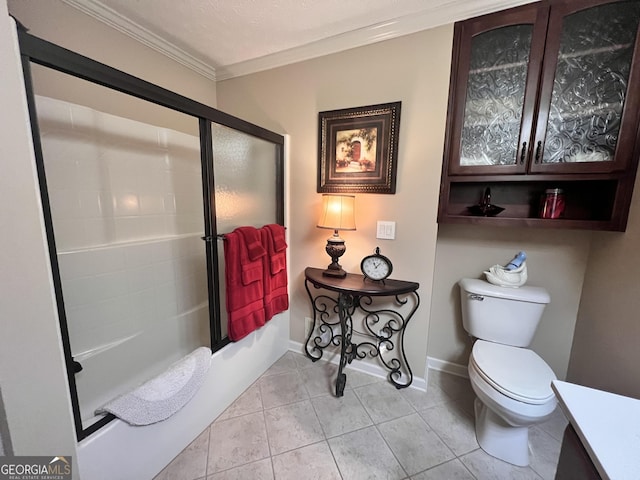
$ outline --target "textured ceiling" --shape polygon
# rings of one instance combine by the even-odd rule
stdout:
[[[162,32],[165,39],[186,50],[193,49],[205,60],[215,67],[234,64],[298,46],[402,16],[414,14],[425,9],[430,2],[423,0],[201,0],[178,1],[173,0],[101,0],[105,5],[153,32]]]
[[[178,60],[214,77],[221,72],[227,77],[267,68],[406,34],[461,19],[532,1],[528,0],[62,0]],[[261,58],[255,66],[245,66]],[[228,67],[242,65],[240,71]]]

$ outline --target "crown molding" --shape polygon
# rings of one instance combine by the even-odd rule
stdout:
[[[166,40],[108,7],[97,0],[62,0],[63,2],[117,30],[122,33],[168,57],[201,75],[216,82],[216,69]]]
[[[263,71],[378,42],[395,38],[469,18],[535,1],[531,0],[445,0],[420,13],[406,16],[373,25],[276,53],[226,66],[214,68],[141,26],[114,11],[97,0],[61,0],[65,3],[106,24],[163,54],[202,75],[215,81],[219,81]]]
[[[254,59],[226,66],[217,67],[217,77],[219,81],[241,76],[287,65],[350,49],[368,45],[418,32],[462,20],[532,2],[537,0],[475,0],[471,2],[467,0],[450,0],[442,3],[418,14],[406,16],[366,27],[290,49]]]

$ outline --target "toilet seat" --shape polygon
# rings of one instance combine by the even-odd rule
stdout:
[[[551,382],[557,378],[550,367],[532,350],[489,342],[481,340],[476,340],[470,358],[470,364],[484,380],[501,393],[515,400],[528,404],[539,405],[547,403],[555,396],[551,388]]]

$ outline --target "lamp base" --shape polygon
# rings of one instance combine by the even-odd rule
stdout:
[[[346,278],[347,272],[343,270],[341,266],[338,262],[339,257],[345,253],[346,249],[344,240],[338,236],[338,233],[336,229],[333,236],[328,239],[325,249],[328,255],[332,258],[332,262],[323,273],[323,276],[327,276],[337,278]]]
[[[338,278],[345,278],[347,274],[348,273],[341,268],[337,269],[331,269],[331,264],[327,269],[322,272],[323,277],[324,276]]]

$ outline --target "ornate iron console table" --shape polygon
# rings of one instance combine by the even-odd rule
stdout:
[[[346,375],[343,371],[347,364],[352,362],[355,358],[378,357],[389,372],[388,379],[397,389],[407,387],[411,384],[413,376],[405,354],[403,342],[406,326],[419,306],[418,283],[389,279],[384,283],[367,280],[361,275],[349,274],[344,278],[339,278],[323,276],[322,269],[308,267],[305,271],[305,285],[313,310],[313,324],[305,344],[305,354],[315,362],[322,358],[325,348],[331,346],[340,347],[340,360],[336,383],[336,396],[342,396],[346,382]],[[385,305],[377,305],[373,297],[391,297],[392,308]],[[310,285],[317,289],[322,289],[338,293],[337,298],[321,293],[313,294]],[[362,322],[363,331],[354,329],[354,317],[357,312],[363,314],[355,319]],[[356,339],[362,339],[361,343],[354,343]]]

